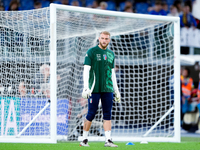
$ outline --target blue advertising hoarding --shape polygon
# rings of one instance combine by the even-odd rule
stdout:
[[[0,135],[3,136],[10,136],[17,135],[19,131],[20,113],[20,98],[10,97],[0,97]]]
[[[35,98],[22,98],[0,97],[0,135],[3,136],[9,136],[16,135],[32,120],[34,116],[38,114],[41,109],[47,104],[48,100],[49,99]],[[30,136],[37,135],[50,135],[50,105],[30,126],[21,136],[26,135]],[[58,99],[57,102],[57,134],[60,135],[66,135],[68,131],[68,103],[69,103],[67,99]]]

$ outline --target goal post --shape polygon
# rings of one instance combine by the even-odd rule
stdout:
[[[180,105],[181,107],[180,100],[180,88],[181,90],[180,83],[180,21],[178,17],[178,19],[175,23],[174,21],[174,69],[174,88],[174,103],[175,111],[174,109],[175,114],[174,125],[175,130],[174,134],[174,138],[176,141],[177,142],[181,142],[181,132],[180,125],[181,127],[180,119],[181,121],[180,114]]]
[[[92,18],[96,15],[100,15],[100,21],[102,18],[106,20],[106,17],[110,18],[115,17],[115,22],[119,18],[126,21],[127,17],[129,19],[138,19],[145,20],[158,21],[158,24],[153,26],[159,26],[160,23],[171,22],[171,28],[169,32],[173,38],[173,63],[174,85],[174,104],[169,107],[168,111],[165,111],[159,119],[151,126],[154,126],[151,131],[148,129],[152,129],[149,127],[144,133],[148,133],[148,134],[144,134],[140,137],[118,136],[113,136],[113,140],[118,141],[128,141],[133,140],[131,141],[165,142],[180,142],[180,84],[180,30],[180,22],[178,17],[170,17],[149,15],[137,14],[125,13],[109,11],[89,9],[90,8],[79,8],[71,6],[68,6],[53,4],[50,5],[54,7],[59,11],[59,15],[62,10],[64,14],[65,10],[68,18],[68,15],[76,16],[74,20],[76,20],[81,13],[86,14],[82,16],[90,18],[90,14]],[[121,28],[127,28],[126,23],[113,26],[109,26],[104,27],[104,25],[100,23],[103,26],[98,26],[91,22],[93,30],[83,31],[85,26],[87,28],[88,23],[83,21],[86,18],[80,18],[79,27],[80,30],[77,29],[80,32],[76,32],[76,27],[74,29],[75,33],[69,32],[69,38],[74,36],[79,37],[84,39],[84,36],[92,36],[98,39],[99,33],[103,30],[107,30],[111,32],[111,36],[116,36],[122,34],[127,34],[136,31],[141,30],[145,30],[144,27],[139,28],[135,29],[134,28],[126,30],[122,30]],[[147,135],[152,132],[167,116],[174,114],[173,121],[173,126],[168,130],[173,130],[171,135],[168,135],[168,137],[157,136],[153,137]],[[94,141],[104,140],[104,138],[92,136],[88,139]],[[116,62],[119,66],[121,61],[127,61],[125,60],[120,60],[120,56],[118,56]],[[149,56],[152,57],[152,49],[149,48],[150,52]],[[75,126],[70,134],[73,134],[76,124]],[[82,137],[79,136],[79,140],[82,140]],[[157,61],[157,65],[161,62]],[[157,132],[163,132],[161,128],[161,130]],[[59,28],[57,25],[57,31]],[[115,128],[113,132],[116,132]],[[58,19],[60,18],[58,14]],[[83,48],[84,50],[88,50]],[[89,21],[88,19],[85,20]],[[97,21],[99,20],[94,20]],[[95,43],[96,45],[96,40]]]
[[[78,140],[82,140],[82,123],[86,114],[87,106],[87,100],[81,98],[83,86],[83,63],[86,51],[90,48],[98,44],[99,33],[105,30],[111,33],[111,41],[108,48],[115,53],[115,65],[117,80],[121,96],[121,104],[113,103],[112,116],[112,141],[180,142],[180,22],[178,17],[170,17],[117,12],[79,7],[51,4],[49,8],[44,8],[35,10],[12,12],[0,12],[1,17],[0,21],[1,47],[0,59],[1,63],[1,68],[0,72],[3,76],[0,85],[0,133],[0,142],[43,143],[55,143],[59,140],[69,141]],[[99,104],[99,108],[90,130],[89,137],[89,141],[105,141],[104,137],[101,104]]]
[[[51,107],[50,105],[51,111],[50,115],[51,123],[50,127],[51,129],[51,137],[52,141],[57,142],[57,49],[56,45],[57,43],[56,36],[57,38],[56,25],[56,8],[51,5],[50,8],[50,65],[50,75],[51,73],[50,84],[51,82],[50,88],[51,94],[50,92],[51,102]]]

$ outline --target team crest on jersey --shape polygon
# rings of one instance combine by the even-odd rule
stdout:
[[[105,53],[103,56],[104,60],[107,60],[107,57]]]
[[[92,98],[90,98],[90,103],[92,103]]]

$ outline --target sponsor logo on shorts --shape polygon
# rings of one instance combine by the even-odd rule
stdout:
[[[90,100],[90,103],[92,103],[92,97]]]

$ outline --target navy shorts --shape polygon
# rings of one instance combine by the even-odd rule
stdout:
[[[103,119],[106,120],[111,120],[111,113],[113,102],[113,93],[93,93],[91,97],[88,100],[88,113],[86,117],[87,120],[92,121],[94,118],[97,110],[98,108],[100,98],[101,100],[102,107],[103,113]]]

